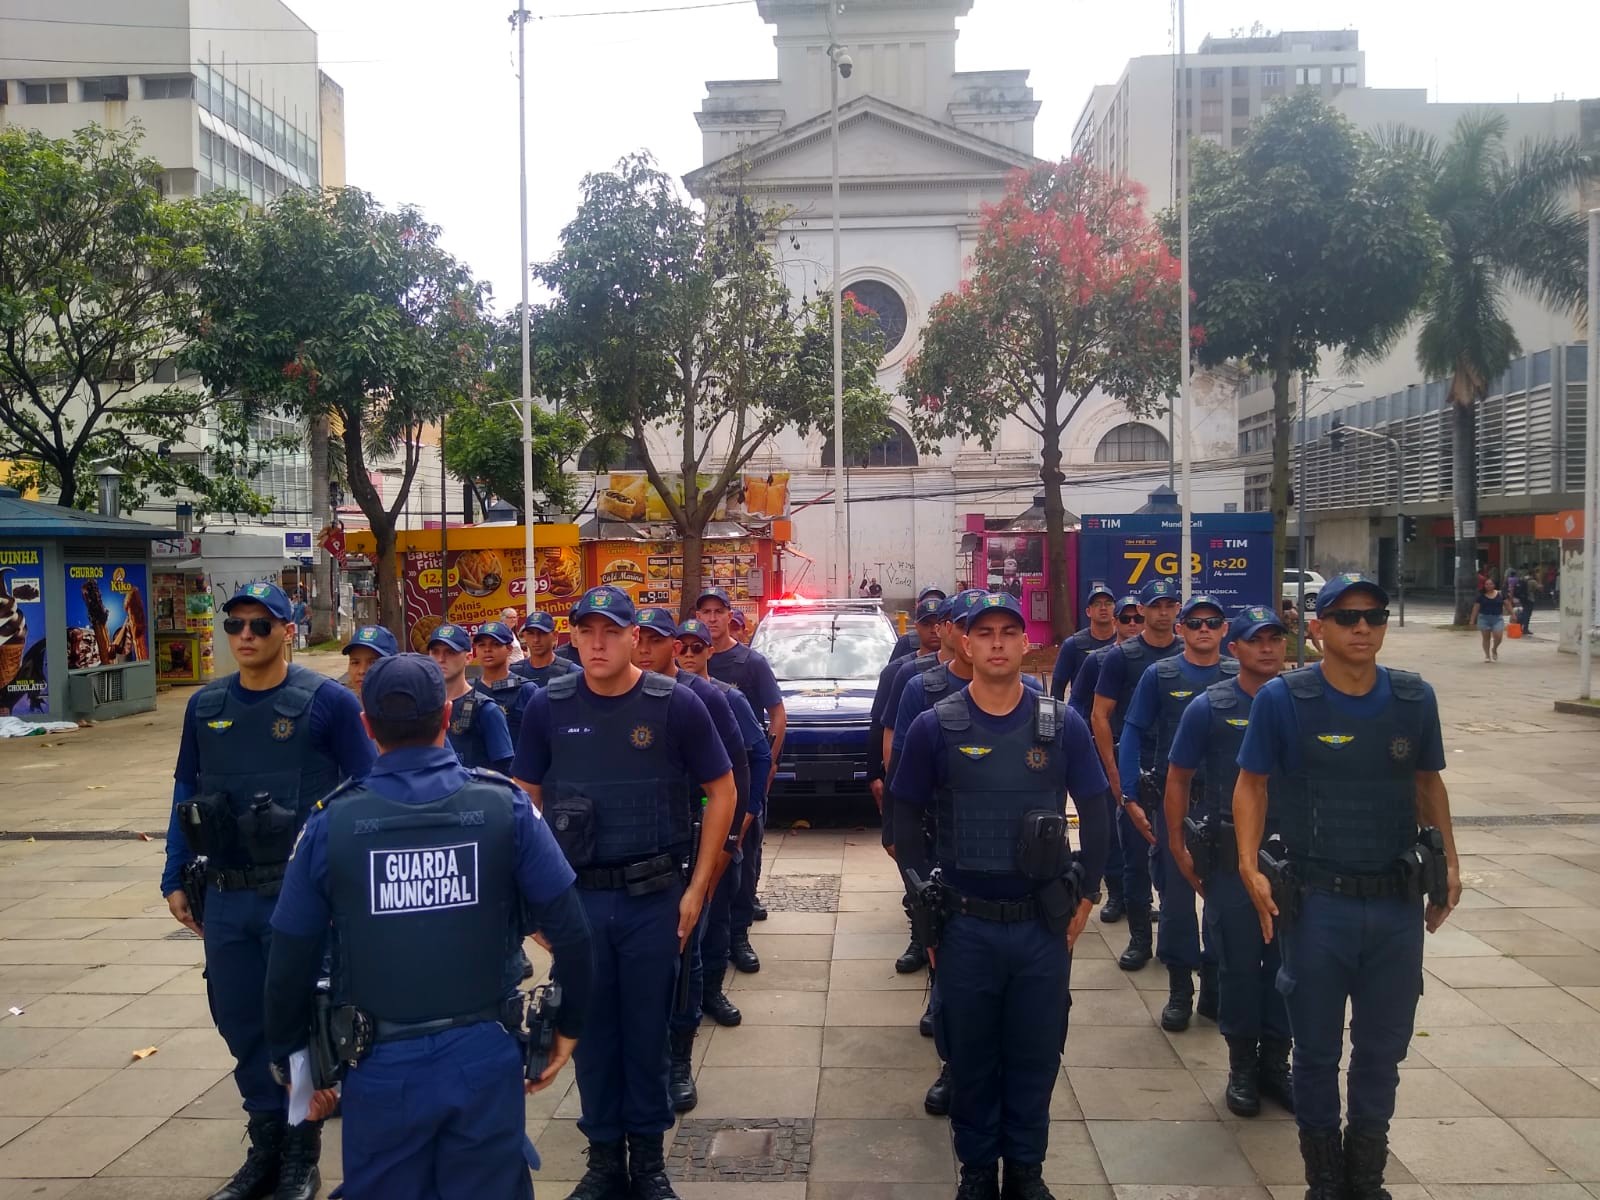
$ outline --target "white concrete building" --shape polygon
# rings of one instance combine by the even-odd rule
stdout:
[[[924,455],[910,442],[911,423],[897,389],[931,305],[959,284],[976,239],[983,206],[1001,196],[1007,174],[1034,161],[1033,121],[1038,109],[1024,70],[963,72],[956,69],[957,19],[969,12],[973,0],[857,0],[837,17],[837,35],[855,61],[852,76],[840,82],[841,283],[880,315],[888,346],[879,374],[880,385],[894,397],[894,434],[848,472],[850,577],[876,576],[890,599],[903,599],[924,579],[953,583],[963,514],[1011,516],[1026,508],[1037,490],[1041,448],[1037,435],[1018,422],[1007,423],[993,451],[955,439]],[[830,62],[824,0],[758,0],[757,13],[773,27],[779,71],[772,79],[712,81],[696,118],[703,132],[704,165],[686,178],[692,192],[708,195],[721,175],[737,168],[742,187],[796,213],[780,246],[782,271],[798,297],[831,288]],[[1134,420],[1119,403],[1095,395],[1078,412],[1064,447],[1067,510],[1129,512],[1143,504],[1151,487],[1165,480],[1169,456],[1165,419]],[[751,467],[794,472],[791,505],[801,505],[831,490],[832,449],[827,437],[786,435]],[[1231,392],[1199,398],[1196,407],[1196,459],[1233,459],[1236,424]],[[832,515],[826,502],[796,513],[798,547],[818,562],[810,584],[825,583],[833,564]],[[1215,511],[1242,500],[1242,477],[1231,462],[1204,461],[1196,473],[1197,507]],[[1067,147],[1037,149],[1044,157],[1066,153]]]

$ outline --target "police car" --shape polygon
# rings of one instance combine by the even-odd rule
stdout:
[[[773,785],[775,795],[824,796],[865,791],[869,720],[878,676],[896,645],[898,634],[877,600],[775,600],[750,643],[768,659],[784,698],[788,726]]]

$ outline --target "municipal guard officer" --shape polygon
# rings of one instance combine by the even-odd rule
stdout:
[[[1436,931],[1459,900],[1461,884],[1442,769],[1445,764],[1436,697],[1418,675],[1377,665],[1388,617],[1386,593],[1372,580],[1349,573],[1331,579],[1319,594],[1311,632],[1323,641],[1323,661],[1266,683],[1256,695],[1241,753],[1233,807],[1241,878],[1258,912],[1264,938],[1272,937],[1274,916],[1282,939],[1278,986],[1285,996],[1294,1043],[1293,1093],[1309,1200],[1382,1200],[1388,1126],[1421,988],[1424,929]],[[1277,787],[1271,806],[1288,860],[1284,886],[1276,893],[1257,865],[1267,808],[1269,777]],[[1338,1075],[1347,1002],[1351,1025],[1347,1123],[1341,1147]],[[1296,900],[1299,910],[1290,921],[1282,906]],[[1430,898],[1424,907],[1417,880],[1425,880]]]
[[[482,624],[472,638],[473,653],[481,667],[480,678],[471,684],[473,690],[496,704],[505,715],[509,740],[515,747],[523,712],[528,701],[539,686],[529,676],[515,671],[510,658],[515,639],[511,629],[501,621],[490,621]]]
[[[914,827],[929,810],[935,819],[934,860],[940,873],[946,922],[936,953],[952,1082],[950,1118],[962,1175],[957,1200],[1000,1200],[999,1162],[1005,1161],[1005,1196],[1014,1200],[1049,1200],[1041,1172],[1048,1141],[1050,1099],[1060,1069],[1070,998],[1071,948],[1093,909],[1106,847],[1106,780],[1081,719],[1050,697],[1028,692],[1020,679],[1028,639],[1020,606],[1007,594],[988,595],[970,610],[966,643],[975,674],[967,689],[949,694],[913,722],[892,783],[899,826]],[[930,877],[925,844],[918,838],[899,838],[896,845],[898,863],[922,879]],[[1065,797],[1070,792],[1080,815],[1080,848],[1075,871],[1066,838]]]
[[[1163,815],[1167,805],[1174,806],[1179,824],[1188,806],[1188,790],[1175,793],[1168,785],[1167,757],[1183,713],[1195,696],[1225,675],[1235,674],[1238,665],[1219,656],[1226,618],[1220,604],[1208,595],[1194,594],[1179,612],[1185,633],[1180,654],[1160,660],[1142,674],[1127,709],[1118,752],[1123,811],[1149,847],[1143,891],[1135,891],[1125,880],[1125,900],[1130,912],[1150,910],[1150,881],[1161,896],[1161,917],[1157,955],[1169,973],[1169,999],[1160,1016],[1162,1028],[1175,1033],[1188,1028],[1195,1004],[1193,972],[1201,971],[1200,1014],[1214,1019],[1217,1015],[1215,963],[1203,961],[1195,891],[1183,874],[1168,869],[1168,824]]]
[[[1079,668],[1091,653],[1116,641],[1115,595],[1105,583],[1094,582],[1085,601],[1084,613],[1088,623],[1065,640],[1060,647],[1053,671],[1050,693],[1055,699],[1064,700]]]
[[[738,1025],[743,1017],[722,992],[728,945],[727,904],[722,904],[717,930],[708,929],[717,911],[716,899],[733,859],[748,803],[749,761],[744,739],[728,698],[734,688],[679,671],[676,660],[678,626],[671,613],[663,607],[639,609],[636,622],[640,632],[633,659],[640,670],[657,672],[692,690],[704,703],[733,768],[737,802],[728,837],[714,869],[705,907],[690,943],[691,981],[671,1013],[669,1094],[675,1112],[690,1111],[698,1101],[692,1070],[693,1044],[703,1013],[710,1013],[720,1025]],[[714,938],[721,952],[715,977],[706,971],[706,943]]]
[[[730,612],[729,621],[730,631],[736,641],[748,645],[751,634],[748,621],[743,611],[736,608]]]
[[[582,902],[595,934],[595,992],[584,1041],[574,1056],[582,1113],[578,1126],[588,1140],[588,1170],[568,1200],[662,1200],[675,1195],[665,1173],[663,1135],[675,1122],[668,1090],[668,1019],[681,957],[698,922],[711,878],[730,827],[737,796],[731,765],[703,702],[688,688],[633,664],[637,633],[633,603],[624,591],[604,585],[585,592],[570,615],[585,671],[553,680],[532,699],[524,715],[514,775],[542,810],[576,875]],[[695,847],[693,798],[708,797]],[[686,883],[681,870],[686,859],[695,865]]]
[[[913,629],[900,636],[891,655],[891,661],[911,655],[930,652],[937,647],[930,646],[920,631]],[[949,597],[943,588],[937,585],[925,585],[917,593],[915,610],[920,612],[924,602],[930,599],[942,601]]]
[[[342,652],[347,659],[347,685],[359,699],[363,679],[370,666],[381,658],[394,656],[399,652],[396,638],[386,627],[375,625],[358,628],[350,642],[345,645]]]
[[[1280,960],[1277,943],[1264,942],[1256,912],[1239,878],[1232,812],[1238,753],[1248,728],[1253,699],[1263,685],[1278,676],[1285,661],[1287,626],[1272,608],[1257,606],[1244,609],[1230,624],[1229,645],[1239,668],[1237,676],[1216,681],[1195,697],[1183,715],[1170,749],[1165,814],[1169,846],[1177,869],[1202,897],[1206,940],[1218,963],[1218,1025],[1229,1047],[1230,1066],[1224,1101],[1234,1115],[1257,1116],[1262,1092],[1293,1112],[1289,1065],[1290,1035],[1286,1007],[1275,983]],[[1198,855],[1191,852],[1183,820],[1189,815],[1188,833],[1199,845]],[[1269,806],[1267,832],[1277,832]],[[1269,795],[1280,790],[1272,780]]]
[[[239,671],[192,694],[184,716],[161,890],[175,919],[204,938],[209,1007],[235,1061],[234,1077],[248,1115],[249,1150],[244,1164],[210,1200],[310,1200],[319,1185],[320,1123],[286,1126],[286,1094],[271,1076],[262,1012],[270,920],[295,838],[315,804],[344,778],[361,779],[371,766],[375,751],[363,728],[357,696],[327,678],[286,661],[285,648],[295,632],[289,598],[275,584],[246,584],[224,606],[222,628]],[[191,906],[189,895],[204,896],[203,913]]]
[[[371,1027],[372,1047],[345,1075],[342,1098],[343,1194],[350,1200],[430,1196],[533,1197],[524,1144],[523,1049],[504,1022],[520,1025],[520,1004],[505,1005],[504,962],[520,950],[524,929],[537,928],[554,955],[553,973],[563,997],[548,1065],[527,1091],[545,1087],[568,1060],[590,1006],[592,955],[588,923],[573,886],[574,874],[526,796],[501,775],[462,767],[445,739],[449,713],[442,674],[430,658],[408,654],[385,659],[369,673],[365,687],[365,724],[382,752],[366,781],[346,785],[308,821],[288,870],[275,912],[266,993],[268,1043],[281,1073],[288,1055],[305,1046],[328,929],[335,931],[330,1003],[353,1020],[357,1011]]]
[[[1129,703],[1144,671],[1155,662],[1182,652],[1183,646],[1173,631],[1180,603],[1178,586],[1170,580],[1154,580],[1143,588],[1139,615],[1144,619],[1141,632],[1105,651],[1095,689],[1091,721],[1094,741],[1116,797],[1128,794],[1118,772],[1117,749]],[[1153,955],[1153,931],[1150,904],[1149,844],[1132,823],[1126,811],[1118,811],[1116,829],[1124,864],[1123,897],[1129,928],[1129,942],[1118,962],[1123,970],[1141,970]]]
[[[504,773],[510,769],[514,748],[511,743],[505,714],[499,705],[489,701],[470,687],[465,674],[472,647],[467,631],[458,625],[442,624],[430,634],[427,652],[441,668],[451,706],[449,741],[464,766],[471,768],[488,768]]]
[[[521,639],[526,658],[511,667],[513,672],[542,686],[554,678],[581,670],[576,660],[575,652],[569,655],[558,653],[555,647],[555,626],[553,617],[548,612],[536,611],[528,615],[522,626]]]
[[[925,659],[921,670],[930,666],[940,647],[941,600],[930,597],[918,602],[915,611],[914,629],[917,635],[917,655],[909,657],[891,657],[880,672],[869,718],[868,743],[868,786],[882,817],[883,845],[892,848],[892,804],[885,804],[886,752],[885,729],[891,726],[895,714],[887,709],[890,687],[893,680],[907,663]]]

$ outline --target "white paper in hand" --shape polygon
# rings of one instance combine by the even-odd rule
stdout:
[[[314,1090],[311,1083],[309,1056],[307,1050],[298,1050],[291,1053],[289,1060],[290,1072],[290,1089],[288,1105],[288,1121],[290,1125],[300,1125],[306,1120]]]

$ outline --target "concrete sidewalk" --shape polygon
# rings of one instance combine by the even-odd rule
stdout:
[[[1497,665],[1479,662],[1476,639],[1418,625],[1391,633],[1386,662],[1422,670],[1439,691],[1467,889],[1461,909],[1427,945],[1426,988],[1401,1086],[1389,1177],[1394,1200],[1586,1200],[1600,1191],[1600,722],[1552,713],[1550,702],[1573,692],[1576,664],[1547,643],[1508,642]],[[226,1051],[207,1018],[199,941],[173,924],[156,889],[162,847],[125,834],[114,840],[0,841],[0,1199],[201,1198],[241,1161],[243,1124]],[[744,1025],[704,1029],[696,1047],[701,1104],[676,1130],[673,1171],[687,1200],[932,1200],[952,1196],[956,1171],[946,1122],[923,1115],[920,1101],[937,1068],[930,1043],[915,1033],[926,977],[895,975],[891,961],[906,942],[897,877],[872,832],[806,831],[770,835],[764,891],[773,915],[754,930],[763,971],[732,981]],[[1166,978],[1156,967],[1128,976],[1111,961],[1127,935],[1092,922],[1075,955],[1073,1024],[1054,1100],[1049,1179],[1058,1196],[1086,1200],[1297,1200],[1303,1190],[1292,1120],[1271,1106],[1254,1122],[1232,1119],[1221,1102],[1227,1052],[1210,1021],[1173,1036],[1155,1026]],[[0,828],[32,831],[164,829],[179,720],[187,692],[165,694],[156,714],[56,737],[0,744]],[[571,1073],[528,1103],[528,1127],[546,1161],[536,1181],[541,1198],[563,1196],[584,1166]],[[336,1125],[323,1160],[328,1189],[340,1174]]]

